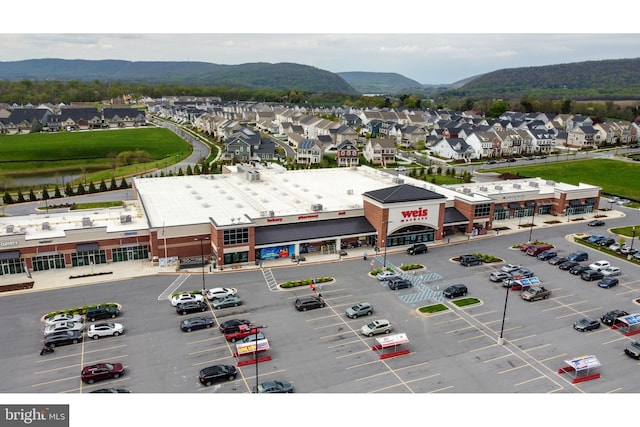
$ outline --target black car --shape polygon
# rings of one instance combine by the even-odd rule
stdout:
[[[312,295],[310,296],[302,297],[295,299],[294,304],[295,308],[299,311],[306,311],[310,309],[324,308],[325,304],[324,300],[319,296]]]
[[[90,392],[91,393],[130,393],[130,391],[126,389],[118,388],[104,388],[100,389],[97,389]]]
[[[600,320],[604,324],[608,326],[612,326],[616,321],[619,317],[627,316],[629,313],[625,311],[617,309],[610,311],[601,316]]]
[[[452,298],[466,295],[468,291],[468,289],[465,285],[461,284],[455,284],[457,285],[452,285],[447,288],[443,291],[443,295],[448,298]]]
[[[556,265],[557,266],[567,261],[569,261],[570,260],[566,257],[565,257],[556,256],[548,260],[548,263],[552,265]]]
[[[598,271],[589,269],[582,272],[580,276],[582,280],[588,281],[599,280],[603,278],[604,274],[600,271]]]
[[[203,301],[189,301],[184,303],[179,303],[176,307],[176,313],[184,315],[189,313],[200,312],[204,312],[208,309],[207,304]]]
[[[208,328],[212,327],[215,323],[212,317],[208,316],[196,316],[198,317],[193,317],[183,320],[180,325],[180,329],[185,332],[190,332],[193,330]]]
[[[614,244],[615,242],[616,244],[615,239],[611,238],[608,238],[601,240],[598,244],[603,247],[608,247]]]
[[[459,259],[460,264],[464,266],[468,266],[479,265],[483,263],[482,259],[474,255],[461,255]]]
[[[223,334],[227,334],[239,332],[241,325],[252,326],[252,322],[248,320],[242,319],[231,319],[220,324],[219,329]]]
[[[600,321],[594,318],[590,317],[585,317],[575,322],[573,326],[577,331],[583,332],[592,330],[600,328]]]
[[[417,244],[416,244],[406,250],[407,254],[412,255],[420,254],[424,253],[428,253],[428,249],[427,245],[421,243]]]
[[[237,374],[237,370],[235,366],[229,365],[214,365],[202,369],[199,373],[199,380],[201,384],[208,386],[212,385],[212,383],[226,379],[230,381],[234,380]]]
[[[507,161],[510,162],[516,162],[516,159],[514,158],[508,158]]]
[[[82,342],[83,336],[82,332],[78,331],[64,331],[60,332],[57,332],[47,336],[43,342],[44,346],[52,348],[58,346],[78,343]]]
[[[389,289],[394,290],[403,289],[412,287],[412,283],[408,280],[400,278],[397,278],[387,282]]]
[[[570,273],[574,275],[581,275],[584,271],[589,270],[589,267],[586,265],[577,264],[569,270]]]
[[[101,305],[94,307],[89,307],[86,313],[86,317],[89,321],[93,321],[101,319],[113,318],[117,317],[120,313],[119,309],[115,306],[109,305]]]
[[[583,251],[577,251],[572,253],[567,256],[568,260],[575,261],[584,261],[588,260],[588,253]]]
[[[586,225],[594,227],[599,226],[604,226],[605,224],[606,223],[602,220],[596,220],[598,219],[594,220],[591,221]]]
[[[563,263],[558,265],[559,270],[563,270],[567,271],[574,267],[578,265],[581,265],[576,261],[566,261]]]

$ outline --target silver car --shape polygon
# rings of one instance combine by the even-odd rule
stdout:
[[[83,322],[59,322],[51,325],[46,326],[44,330],[44,335],[45,337],[54,333],[58,332],[75,331],[82,332],[84,328]]]
[[[388,334],[393,330],[393,327],[389,321],[385,319],[380,319],[371,322],[365,325],[361,329],[361,333],[366,336],[371,337],[375,335],[383,333]]]
[[[345,313],[348,318],[354,319],[354,318],[366,315],[371,315],[373,312],[373,307],[371,303],[366,302],[362,302],[348,308]]]

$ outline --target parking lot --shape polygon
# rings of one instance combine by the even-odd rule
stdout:
[[[635,314],[639,287],[637,266],[610,259],[622,269],[619,286],[607,290],[510,247],[524,236],[511,235],[478,242],[433,248],[428,253],[414,256],[398,253],[388,255],[388,264],[422,263],[427,269],[415,272],[415,287],[393,291],[368,275],[370,264],[361,260],[345,260],[337,263],[290,266],[270,269],[277,282],[330,275],[336,280],[319,289],[327,305],[323,308],[299,313],[292,305],[296,297],[313,293],[308,287],[282,291],[269,286],[261,270],[206,275],[206,287],[223,286],[236,287],[244,305],[213,311],[216,327],[185,333],[179,329],[179,322],[187,316],[178,315],[167,299],[169,292],[201,289],[200,274],[152,276],[81,287],[2,296],[0,300],[4,319],[16,319],[1,331],[3,393],[85,393],[98,388],[116,387],[144,393],[249,393],[255,383],[279,378],[293,383],[296,393],[628,393],[640,391],[637,380],[628,373],[638,368],[638,362],[624,355],[624,348],[631,338],[607,327],[584,333],[573,330],[573,322],[586,315],[597,317],[616,307]],[[114,320],[125,325],[125,334],[57,348],[54,354],[39,356],[42,333],[41,315],[54,309],[111,301],[122,304],[122,315]],[[270,345],[270,360],[256,365],[241,366],[237,378],[205,387],[198,382],[198,370],[214,364],[237,365],[234,344],[227,342],[216,326],[230,318],[248,319],[262,327]],[[517,291],[509,291],[488,277],[504,263],[464,267],[451,259],[465,253],[490,253],[533,270],[553,296],[530,303],[520,299]],[[376,340],[359,334],[360,327],[372,319],[389,319],[394,327],[393,333],[406,333],[408,354],[383,360],[372,348]],[[469,289],[468,297],[478,298],[481,303],[460,309],[449,300],[441,300],[450,310],[429,316],[416,311],[448,285],[463,282]],[[572,385],[572,377],[556,373],[566,360],[585,355],[595,355],[602,364],[600,379]],[[99,361],[123,362],[127,371],[123,377],[88,385],[80,382],[80,367]],[[537,238],[552,242],[563,256],[581,247],[548,229]],[[344,315],[346,308],[364,300],[374,305],[374,315],[350,320]],[[505,345],[498,345],[507,294],[508,298],[503,332]],[[589,262],[608,258],[589,249]]]

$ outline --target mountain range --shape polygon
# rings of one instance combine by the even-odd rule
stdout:
[[[240,87],[244,88],[315,93],[331,93],[351,95],[372,94],[394,95],[409,94],[427,95],[436,93],[459,97],[476,98],[513,98],[525,96],[595,99],[640,99],[640,58],[629,59],[591,61],[544,66],[503,69],[468,78],[449,85],[425,85],[396,73],[365,72],[361,71],[334,73],[314,67],[293,63],[250,63],[235,65],[224,65],[202,62],[141,62],[118,60],[86,60],[40,59],[0,62],[0,80],[11,81],[29,80],[38,81],[58,80],[65,81],[70,80],[196,86]]]

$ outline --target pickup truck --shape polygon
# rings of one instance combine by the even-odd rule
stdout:
[[[235,342],[244,338],[251,335],[255,335],[260,332],[260,328],[253,326],[243,325],[239,325],[239,331],[225,334],[226,341]]]
[[[530,287],[521,293],[521,299],[528,301],[534,301],[540,299],[546,299],[551,295],[551,291],[541,286],[539,287]]]

